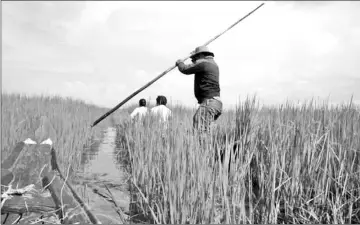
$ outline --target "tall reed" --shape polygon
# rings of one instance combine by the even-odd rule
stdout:
[[[45,140],[36,140],[40,138],[36,133],[44,117],[51,128],[45,131],[44,138],[50,137],[52,139],[54,148],[57,150],[58,158],[63,171],[66,171],[71,166],[72,170],[77,170],[80,165],[80,160],[81,154],[84,148],[89,146],[94,139],[99,136],[99,131],[111,123],[111,119],[108,119],[94,128],[90,130],[90,124],[108,110],[106,109],[87,104],[82,101],[69,98],[64,98],[57,96],[30,96],[19,94],[10,94],[2,93],[2,106],[1,113],[2,117],[1,136],[1,148],[2,159],[7,156],[17,142],[30,138],[38,142]]]
[[[136,209],[145,215],[149,222],[168,223],[360,223],[360,176],[359,172],[360,138],[360,108],[352,104],[331,106],[325,103],[308,102],[300,106],[296,106],[290,102],[276,107],[268,107],[260,106],[255,98],[249,98],[236,106],[236,111],[226,112],[220,117],[217,129],[210,135],[199,135],[191,131],[193,110],[188,111],[173,109],[174,115],[166,129],[150,116],[139,122],[118,125],[117,144],[123,148],[122,153],[127,155]]]

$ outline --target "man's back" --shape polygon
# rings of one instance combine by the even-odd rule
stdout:
[[[171,115],[171,110],[164,105],[160,105],[156,106],[151,109],[151,113],[155,115],[160,115],[162,119],[162,121],[167,121]]]
[[[191,74],[195,74],[194,81],[194,90],[195,96],[200,104],[204,99],[213,98],[211,97],[220,96],[219,73],[219,67],[211,56],[204,57],[206,58],[196,60],[196,62],[190,65],[186,65],[182,62],[178,63],[178,67],[181,72],[188,75]]]
[[[148,113],[148,108],[144,106],[142,106],[137,108],[131,113],[130,117],[131,115],[131,119],[134,119],[138,114],[139,118],[141,118],[146,115],[147,111]]]

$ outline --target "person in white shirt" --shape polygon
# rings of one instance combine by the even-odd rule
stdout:
[[[148,108],[146,106],[146,100],[144,99],[140,99],[139,102],[139,107],[135,108],[133,112],[132,112],[130,116],[133,121],[137,116],[140,119],[144,117],[147,113],[148,112]]]
[[[154,115],[160,115],[160,116],[162,122],[167,122],[169,119],[171,115],[171,111],[170,109],[166,107],[167,101],[166,97],[161,95],[156,98],[156,106],[151,109],[151,113]]]

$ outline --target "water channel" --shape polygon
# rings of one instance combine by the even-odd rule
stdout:
[[[118,153],[116,145],[116,128],[110,127],[104,131],[100,140],[95,140],[91,147],[86,149],[85,150],[82,156],[82,166],[81,181],[77,186],[78,189],[91,209],[102,223],[106,224],[113,223],[119,224],[121,221],[113,203],[109,199],[110,195],[106,188],[107,186],[115,199],[117,204],[123,212],[128,212],[129,208],[130,196],[128,188],[127,176],[125,170],[119,162],[117,155]]]

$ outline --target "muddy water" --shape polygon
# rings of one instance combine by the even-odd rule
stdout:
[[[111,127],[105,130],[101,139],[90,148],[84,151],[82,160],[83,166],[81,187],[77,187],[82,190],[82,195],[94,213],[97,215],[98,219],[104,223],[119,223],[121,220],[114,208],[114,204],[110,201],[108,201],[106,197],[104,198],[103,194],[110,196],[108,191],[105,188],[104,184],[109,188],[123,212],[128,212],[129,206],[129,194],[127,182],[127,176],[125,171],[116,159],[116,147],[115,143],[116,135],[116,129]]]

